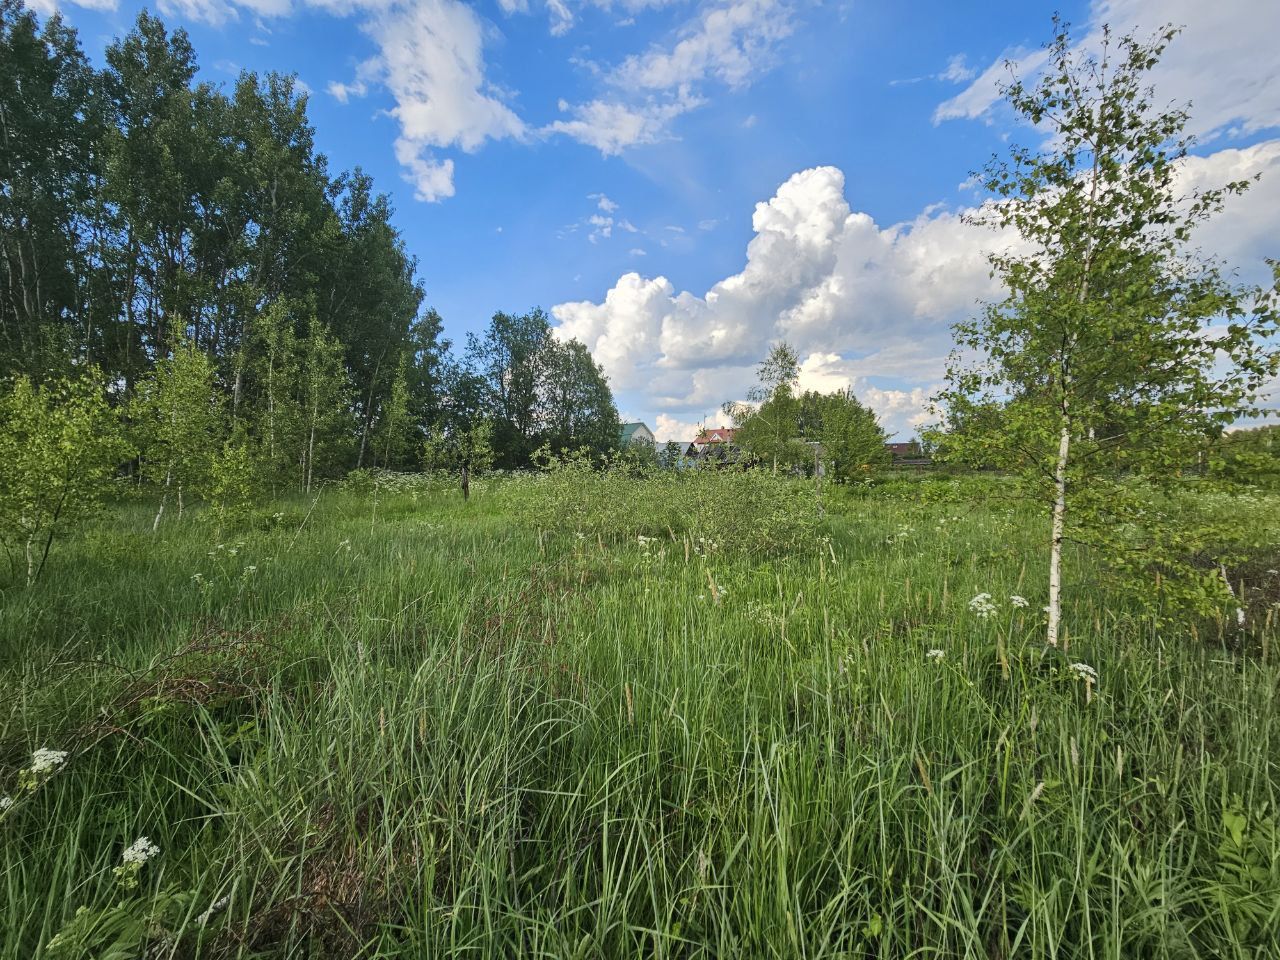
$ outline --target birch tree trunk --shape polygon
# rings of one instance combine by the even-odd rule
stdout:
[[[1054,502],[1052,511],[1046,641],[1051,646],[1058,647],[1061,628],[1061,588],[1062,554],[1067,506],[1067,473],[1069,461],[1072,418],[1075,408],[1070,399],[1073,379],[1071,360],[1076,341],[1068,328],[1063,334],[1062,354],[1059,360],[1059,373],[1061,389],[1061,422],[1058,451],[1054,472]],[[1076,302],[1082,306],[1087,302],[1090,289],[1090,273],[1094,251],[1092,231],[1096,223],[1096,210],[1099,174],[1099,144],[1095,144],[1090,180],[1088,231],[1081,279]]]
[[[1047,641],[1050,646],[1058,647],[1061,618],[1061,565],[1066,513],[1066,479],[1070,442],[1070,423],[1064,420],[1060,434],[1058,454],[1055,466],[1054,479],[1055,495],[1052,518],[1049,584]]]
[[[172,477],[172,469],[171,466],[166,475],[165,487],[161,498],[157,512],[153,521],[153,533],[157,532],[166,504],[167,498],[171,483]]]

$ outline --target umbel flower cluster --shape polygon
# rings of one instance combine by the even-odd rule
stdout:
[[[999,611],[999,607],[990,593],[984,592],[976,595],[968,603],[969,609],[981,619],[988,619]],[[1012,594],[1008,599],[1011,606],[1016,609],[1027,609],[1030,605],[1030,601],[1020,595]]]
[[[981,619],[987,619],[994,615],[999,609],[993,600],[991,594],[983,592],[978,594],[969,601],[968,608]]]
[[[142,836],[137,839],[127,848],[122,852],[122,863],[114,869],[114,874],[126,888],[136,887],[138,883],[138,875],[148,861],[159,855],[161,849],[146,836]]]
[[[46,776],[55,772],[66,762],[68,755],[67,751],[40,748],[33,752],[30,772],[36,776]]]
[[[56,773],[66,764],[69,755],[67,751],[50,749],[45,746],[33,751],[30,766],[19,772],[19,784],[27,790],[32,791]]]

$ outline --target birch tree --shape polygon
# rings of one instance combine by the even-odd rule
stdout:
[[[20,552],[28,586],[36,581],[45,567],[52,544],[92,517],[109,495],[117,467],[135,453],[124,436],[118,414],[108,405],[98,371],[89,367],[78,378],[37,385],[22,376],[0,389],[0,543],[16,566],[15,550]]]
[[[723,404],[722,411],[733,420],[737,428],[736,443],[761,462],[771,462],[772,474],[777,474],[779,463],[790,465],[803,462],[809,455],[808,449],[799,439],[800,406],[796,396],[800,364],[796,350],[787,342],[780,342],[773,347],[768,355],[757,367],[758,383],[749,390],[747,403],[732,401]]]
[[[1242,181],[1190,192],[1180,190],[1180,166],[1195,141],[1186,132],[1187,108],[1158,106],[1148,76],[1178,31],[1166,27],[1147,40],[1104,31],[1094,54],[1073,46],[1067,26],[1057,19],[1044,71],[1033,83],[1015,78],[1001,90],[1009,106],[1046,139],[1038,148],[1012,147],[1007,158],[993,158],[980,177],[992,196],[971,221],[1013,233],[1017,242],[989,259],[1007,295],[956,328],[957,345],[938,404],[953,424],[969,424],[948,440],[951,458],[993,464],[1015,473],[1029,494],[1045,504],[1049,528],[1047,642],[1056,647],[1062,631],[1063,545],[1070,540],[1102,542],[1118,520],[1127,484],[1176,482],[1203,442],[1255,408],[1261,388],[1276,369],[1278,355],[1266,342],[1276,331],[1273,292],[1240,285],[1192,245],[1194,230],[1250,184]]]
[[[179,339],[170,356],[159,361],[149,376],[139,384],[133,405],[134,425],[144,476],[161,486],[161,495],[152,526],[153,532],[158,529],[172,490],[176,492],[179,520],[183,514],[184,494],[204,495],[211,477],[211,463],[221,449],[225,431],[224,416],[213,363],[191,340]]]

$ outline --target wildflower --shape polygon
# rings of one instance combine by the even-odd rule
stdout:
[[[46,748],[40,748],[33,752],[30,771],[32,775],[41,776],[51,774],[61,767],[66,762],[68,755],[67,751],[53,750]]]
[[[258,567],[255,565],[249,565],[244,568],[244,573],[247,577],[257,572]]]
[[[138,874],[146,863],[160,853],[160,849],[148,838],[143,836],[134,841],[132,845],[124,850],[122,854],[122,863],[112,871],[125,889],[132,889],[138,885]]]
[[[927,651],[926,656],[928,659],[936,662],[941,662],[945,657],[945,652],[941,649],[934,648]]]
[[[138,838],[135,842],[122,853],[122,860],[124,864],[141,866],[160,853],[160,849],[146,835]]]
[[[1080,678],[1085,680],[1090,683],[1098,683],[1098,672],[1091,666],[1082,662],[1074,662],[1070,665],[1070,669]]]
[[[998,608],[992,599],[991,594],[983,592],[977,595],[969,601],[968,605],[971,611],[975,613],[980,619],[987,619],[991,616],[996,613]]]
[[[7,796],[0,797],[0,815],[2,815],[12,807],[13,801],[11,797]]]
[[[192,575],[191,580],[198,585],[202,585],[205,579],[202,573],[198,572]]]
[[[1015,608],[1024,609],[1030,606],[1029,600],[1019,595],[1011,595],[1009,598],[1010,602]]]

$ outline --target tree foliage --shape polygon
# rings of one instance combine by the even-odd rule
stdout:
[[[1263,344],[1276,328],[1273,292],[1239,286],[1190,244],[1195,229],[1249,184],[1239,181],[1185,194],[1179,190],[1178,169],[1194,140],[1185,133],[1187,110],[1159,107],[1146,79],[1177,32],[1166,28],[1148,41],[1104,32],[1097,57],[1080,53],[1059,21],[1043,74],[1034,85],[1017,79],[1003,89],[1012,108],[1049,137],[1041,148],[1012,147],[1008,159],[993,158],[982,178],[993,197],[972,219],[1014,233],[1019,241],[990,257],[1007,295],[955,329],[959,347],[982,358],[974,364],[955,358],[939,400],[956,428],[947,443],[951,459],[993,464],[1017,473],[1027,494],[1043,502],[1049,511],[1049,643],[1059,638],[1062,545],[1068,538],[1104,545],[1121,524],[1137,520],[1124,487],[1133,476],[1158,484],[1176,482],[1205,440],[1252,410],[1259,390],[1276,369],[1277,353]]]
[[[873,470],[888,465],[891,459],[885,444],[887,437],[874,412],[860,403],[850,389],[824,394],[809,390],[799,398],[800,434],[818,445],[821,458],[829,467],[832,476],[839,481],[848,481],[865,476]]]
[[[21,562],[28,585],[41,575],[53,543],[93,515],[107,495],[118,466],[133,454],[117,414],[107,403],[96,371],[85,370],[80,377],[54,380],[38,386],[22,375],[0,394],[0,539],[14,564]]]
[[[887,463],[886,438],[873,411],[863,406],[850,389],[824,394],[812,390],[798,394],[799,364],[797,352],[785,342],[776,345],[758,368],[758,382],[748,393],[748,402],[726,402],[724,409],[736,423],[735,443],[754,460],[768,464],[775,474],[780,467],[810,471],[822,460],[838,480],[847,480]]]
[[[405,410],[429,413],[442,350],[439,316],[421,311],[423,292],[392,219],[391,203],[360,170],[332,176],[316,147],[305,95],[291,76],[242,74],[229,92],[199,81],[196,54],[187,35],[143,11],[130,32],[108,45],[101,70],[87,62],[74,32],[55,15],[42,24],[16,0],[0,0],[0,374],[22,374],[40,382],[92,365],[101,371],[114,403],[156,386],[155,373],[177,343],[188,343],[208,361],[229,417],[242,428],[250,451],[273,482],[305,486],[310,478],[341,472],[373,456],[374,437],[402,457]],[[330,381],[321,392],[341,405],[343,424],[320,424],[315,373],[323,367]],[[302,392],[291,387],[293,377],[309,377]]]
[[[161,360],[138,387],[131,407],[132,423],[143,475],[164,489],[153,527],[158,527],[172,490],[176,495],[180,517],[186,495],[204,496],[212,477],[212,462],[225,436],[226,419],[213,365],[208,356],[189,340],[180,340],[169,357]]]
[[[796,391],[799,375],[799,358],[794,348],[785,341],[775,345],[757,368],[758,382],[748,391],[747,402],[729,402],[724,405],[724,412],[733,419],[736,427],[735,443],[750,456],[770,465],[776,475],[779,466],[794,466],[804,462],[811,454],[798,435],[800,411]]]
[[[522,316],[497,312],[482,335],[470,335],[467,360],[470,387],[480,389],[479,402],[492,426],[497,466],[506,469],[529,467],[537,450],[545,446],[555,449],[585,449],[602,456],[617,449],[620,439],[620,419],[605,375],[582,344],[574,341],[561,342],[553,336],[548,316],[540,308]]]
[[[487,434],[486,445],[503,468],[527,467],[539,447],[584,447],[599,456],[617,448],[619,423],[608,381],[583,344],[557,340],[546,313],[495,314],[486,331],[470,339],[464,365],[451,360],[440,315],[426,308],[416,260],[405,251],[389,200],[360,169],[333,174],[316,147],[305,88],[289,75],[241,73],[230,91],[200,80],[196,53],[187,34],[143,10],[128,33],[108,45],[100,69],[83,56],[76,33],[55,14],[43,23],[17,0],[0,0],[0,377],[27,377],[34,386],[97,370],[107,403],[132,413],[140,479],[162,490],[156,525],[170,500],[201,496],[229,518],[247,489],[310,489],[318,480],[368,465],[410,470],[420,464],[424,438]],[[464,368],[468,375],[449,384],[450,371]]]

